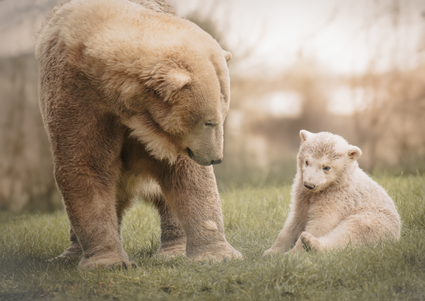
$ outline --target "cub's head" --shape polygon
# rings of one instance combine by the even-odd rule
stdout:
[[[355,163],[362,153],[358,147],[350,145],[340,136],[332,134],[328,132],[322,132],[315,134],[301,129],[300,134],[301,144],[298,156],[298,169],[302,177],[302,183],[306,189],[315,192],[323,191],[327,187],[338,181],[341,177],[342,173]]]

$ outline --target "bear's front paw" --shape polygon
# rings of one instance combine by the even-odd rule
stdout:
[[[313,250],[317,252],[322,250],[323,248],[322,244],[316,237],[311,234],[307,232],[303,232],[300,237],[303,247],[307,252]]]
[[[194,247],[188,247],[187,252],[187,256],[191,259],[197,261],[209,260],[220,261],[225,261],[231,259],[239,259],[243,258],[242,254],[238,251],[234,249],[231,245],[226,242],[222,242],[220,243],[203,245]]]
[[[84,258],[80,261],[79,265],[81,268],[88,269],[110,269],[114,270],[119,269],[124,269],[137,268],[137,265],[133,262],[131,262],[127,260],[123,260],[122,258],[114,256],[106,257],[108,256],[104,256],[100,258],[92,257],[88,258]]]
[[[164,243],[162,243],[155,256],[159,258],[171,258],[177,256],[183,256],[186,251],[186,239],[183,240]]]

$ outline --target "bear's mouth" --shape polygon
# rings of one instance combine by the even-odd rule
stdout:
[[[187,151],[190,158],[193,159],[194,155],[193,151],[189,148],[187,148]]]

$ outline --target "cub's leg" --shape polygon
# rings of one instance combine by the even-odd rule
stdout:
[[[378,242],[381,237],[385,239],[385,236],[396,238],[395,232],[387,228],[388,222],[384,221],[388,218],[384,216],[363,215],[357,214],[348,217],[344,220],[328,233],[319,237],[314,236],[310,233],[306,232],[302,232],[300,239],[305,249],[311,249],[316,251],[329,250],[336,248],[344,248],[350,244],[357,245],[374,244]]]
[[[318,252],[323,250],[325,248],[324,247],[320,240],[308,232],[303,232],[300,236],[300,243],[305,251],[307,251],[307,252],[312,250]]]
[[[222,260],[226,258],[240,258],[243,256],[237,251],[226,241],[222,217],[221,204],[212,167],[204,167],[197,164],[190,159],[180,155],[174,165],[165,164],[155,170],[160,173],[156,175],[165,199],[178,218],[187,238],[186,253],[189,258],[196,260],[212,259],[217,260]]]
[[[152,202],[158,210],[160,216],[161,230],[161,244],[156,254],[159,257],[173,257],[177,255],[182,255],[186,250],[186,235],[178,220],[176,215],[172,211],[170,207],[167,204],[161,194],[153,198]]]
[[[289,252],[294,253],[312,250],[312,249],[318,251],[323,248],[320,242],[315,239],[325,235],[329,233],[338,226],[341,222],[341,216],[337,214],[333,211],[327,212],[316,208],[314,204],[309,207],[308,214],[309,219],[304,228],[300,236],[296,242],[294,248]]]
[[[302,204],[298,204],[291,210],[283,228],[279,234],[277,239],[273,246],[269,249],[264,252],[263,256],[276,254],[280,252],[286,252],[292,248],[297,241],[306,224],[308,207]]]

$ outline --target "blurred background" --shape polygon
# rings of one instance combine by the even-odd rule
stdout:
[[[214,168],[220,190],[239,185],[262,185],[291,183],[296,171],[296,156],[299,145],[299,130],[304,129],[312,132],[329,131],[340,135],[364,151],[359,164],[367,172],[408,173],[424,172],[425,165],[425,0],[261,0],[169,0],[176,8],[178,15],[194,22],[214,37],[223,48],[234,53],[229,65],[232,91],[231,107],[225,126],[225,157],[223,163]],[[2,0],[0,4],[0,210],[25,211],[54,211],[62,206],[54,180],[50,148],[38,108],[37,67],[33,52],[35,35],[45,16],[58,1],[54,0]]]

